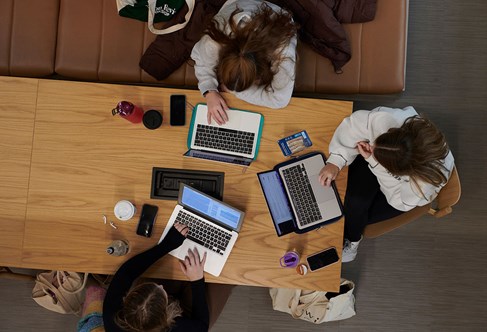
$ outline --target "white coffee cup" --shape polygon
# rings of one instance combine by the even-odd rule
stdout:
[[[122,221],[126,221],[130,219],[134,216],[136,212],[136,208],[135,207],[130,201],[125,200],[121,200],[115,205],[114,209],[114,213],[117,219],[121,220]]]

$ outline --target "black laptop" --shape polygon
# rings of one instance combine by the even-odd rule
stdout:
[[[262,172],[257,174],[272,219],[278,236],[284,235],[292,232],[299,233],[304,233],[339,220],[343,214],[343,207],[334,183],[329,187],[322,186],[318,179],[320,170],[325,166],[325,159],[323,153],[313,152],[276,165],[273,170]]]

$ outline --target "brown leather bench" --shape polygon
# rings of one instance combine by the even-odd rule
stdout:
[[[0,0],[0,75],[20,76],[31,77],[43,77],[54,73],[57,34],[59,10],[59,0],[45,0],[41,1],[29,0]]]
[[[54,75],[58,77],[79,80],[144,84],[158,84],[168,86],[196,88],[197,83],[193,69],[189,63],[185,64],[164,81],[158,81],[139,68],[139,61],[145,50],[156,37],[148,31],[145,23],[118,16],[115,0],[0,0],[0,75],[39,77]],[[318,55],[302,42],[298,46],[298,64],[295,91],[300,93],[323,94],[329,93],[350,94],[360,93],[373,94],[399,93],[405,89],[405,75],[408,13],[408,0],[377,0],[377,10],[375,19],[369,23],[345,25],[352,48],[352,60],[343,67],[343,74],[336,74],[329,60]]]

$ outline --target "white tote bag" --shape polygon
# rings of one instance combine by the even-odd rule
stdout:
[[[85,288],[88,277],[88,273],[83,274],[75,272],[55,271],[41,272],[37,275],[34,288],[32,292],[32,298],[40,305],[49,310],[64,314],[74,314],[80,316],[85,294]]]
[[[329,300],[326,296],[327,292],[321,291],[308,291],[297,289],[275,288],[270,288],[270,295],[272,299],[273,309],[279,311],[289,313],[293,318],[303,320],[318,324],[325,322],[347,319],[355,315],[355,308],[354,310],[355,299],[353,294],[354,286],[353,282],[345,279],[341,279],[341,286],[347,285],[349,289],[345,292],[330,298]]]
[[[151,32],[155,34],[168,34],[179,30],[185,27],[189,21],[193,12],[195,4],[195,0],[185,0],[188,7],[188,11],[185,16],[185,21],[181,23],[173,25],[167,28],[163,29],[156,29],[153,22],[156,10],[156,0],[148,0],[148,27]]]
[[[120,15],[124,17],[127,17],[147,22],[150,31],[155,34],[168,34],[179,30],[185,27],[189,21],[193,12],[195,5],[195,0],[182,0],[178,1],[162,0],[116,0],[117,5],[117,9]],[[154,19],[156,15],[161,15],[166,18],[161,21],[170,22],[175,17],[177,12],[182,9],[177,2],[179,2],[184,8],[184,3],[186,3],[188,10],[184,18],[184,22],[172,25],[166,28],[158,29],[154,26]]]

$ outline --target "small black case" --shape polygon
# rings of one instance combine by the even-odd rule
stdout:
[[[151,198],[155,199],[178,200],[180,183],[186,184],[198,190],[219,200],[223,200],[224,176],[223,172],[206,171],[204,170],[190,170],[180,169],[162,168],[154,167],[152,173]]]

